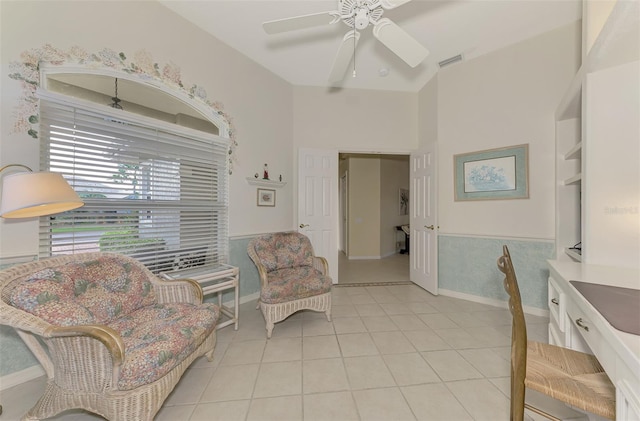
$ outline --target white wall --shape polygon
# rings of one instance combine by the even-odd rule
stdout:
[[[376,258],[380,256],[380,160],[373,158],[349,158],[349,166],[348,187],[349,195],[348,199],[349,205],[349,234],[348,255],[350,259],[367,258]]]
[[[418,141],[420,147],[430,143],[438,142],[438,82],[439,78],[437,74],[418,92]]]
[[[139,50],[146,50],[160,66],[170,62],[179,67],[185,87],[197,84],[205,88],[210,100],[220,102],[235,124],[237,133],[236,163],[230,181],[230,235],[236,235],[292,229],[293,164],[292,135],[293,106],[291,86],[262,67],[184,20],[157,2],[117,2],[107,1],[75,2],[38,2],[0,2],[2,83],[0,149],[0,164],[19,163],[38,169],[39,143],[23,132],[12,133],[15,111],[21,91],[21,82],[9,79],[10,63],[21,60],[21,53],[47,44],[65,51],[77,45],[91,54],[106,48],[123,53],[131,60]],[[37,252],[37,223],[0,220],[0,257]],[[247,184],[245,179],[260,171],[266,161],[274,177],[281,174],[288,184],[277,192],[277,207],[256,207],[256,188]]]
[[[438,75],[437,96],[437,134],[439,145],[439,214],[440,234],[456,234],[544,239],[554,239],[554,157],[555,141],[553,113],[577,69],[580,58],[580,25],[576,23],[547,33],[478,58],[442,69]],[[529,199],[463,202],[454,202],[453,156],[457,154],[529,143]],[[421,95],[421,102],[428,110],[434,89],[430,88]],[[427,133],[429,129],[423,128],[420,133]]]
[[[413,93],[354,89],[330,89],[314,87],[293,87],[293,105],[294,109],[293,130],[294,148],[304,147],[315,148],[332,148],[341,151],[378,152],[411,150],[417,148],[417,95]]]
[[[587,124],[583,139],[584,155],[583,169],[586,183],[583,192],[584,219],[583,244],[583,261],[592,264],[634,268],[638,269],[640,264],[640,127],[638,120],[640,113],[640,61],[635,61],[589,74],[586,80]]]

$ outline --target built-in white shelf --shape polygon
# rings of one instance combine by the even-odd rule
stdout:
[[[582,179],[582,173],[579,173],[575,175],[569,178],[568,178],[564,181],[564,185],[570,185],[579,183]]]
[[[582,146],[582,142],[579,142],[565,154],[564,159],[567,160],[576,159],[580,159],[581,157]]]
[[[582,255],[575,250],[569,248],[565,248],[564,250],[567,255],[576,261],[581,262],[582,260]]]
[[[246,180],[248,184],[263,187],[271,187],[280,188],[286,185],[286,182],[275,181],[273,180],[268,180],[257,178],[251,177],[247,177]]]

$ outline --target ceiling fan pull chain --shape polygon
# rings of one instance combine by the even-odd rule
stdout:
[[[354,28],[354,34],[353,41],[354,39],[353,45],[354,43],[353,60],[353,72],[352,77],[355,78],[356,76],[356,38],[355,34],[356,32]]]

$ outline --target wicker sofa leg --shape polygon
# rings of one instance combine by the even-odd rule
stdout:
[[[267,321],[266,325],[267,335],[267,339],[270,339],[272,335],[272,332],[274,328],[274,323],[272,322]]]

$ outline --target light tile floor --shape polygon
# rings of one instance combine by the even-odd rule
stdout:
[[[397,254],[381,259],[373,260],[369,259],[365,260],[350,260],[340,251],[338,261],[338,273],[340,284],[349,283],[393,282],[409,280],[409,267],[410,259],[408,254]]]
[[[504,309],[443,296],[433,296],[413,284],[389,286],[334,287],[333,292],[333,322],[328,322],[323,313],[302,311],[277,324],[271,340],[266,339],[264,321],[254,302],[243,304],[240,311],[240,327],[237,332],[230,326],[219,331],[214,361],[199,358],[187,371],[156,417],[157,421],[196,420],[470,420],[508,420],[509,353],[510,313]],[[44,387],[44,377],[4,391],[0,396],[5,409],[1,420],[17,420],[37,399]],[[541,317],[527,316],[530,339],[546,340],[548,319]],[[102,418],[80,411],[69,411],[54,418],[58,420],[93,420]]]

